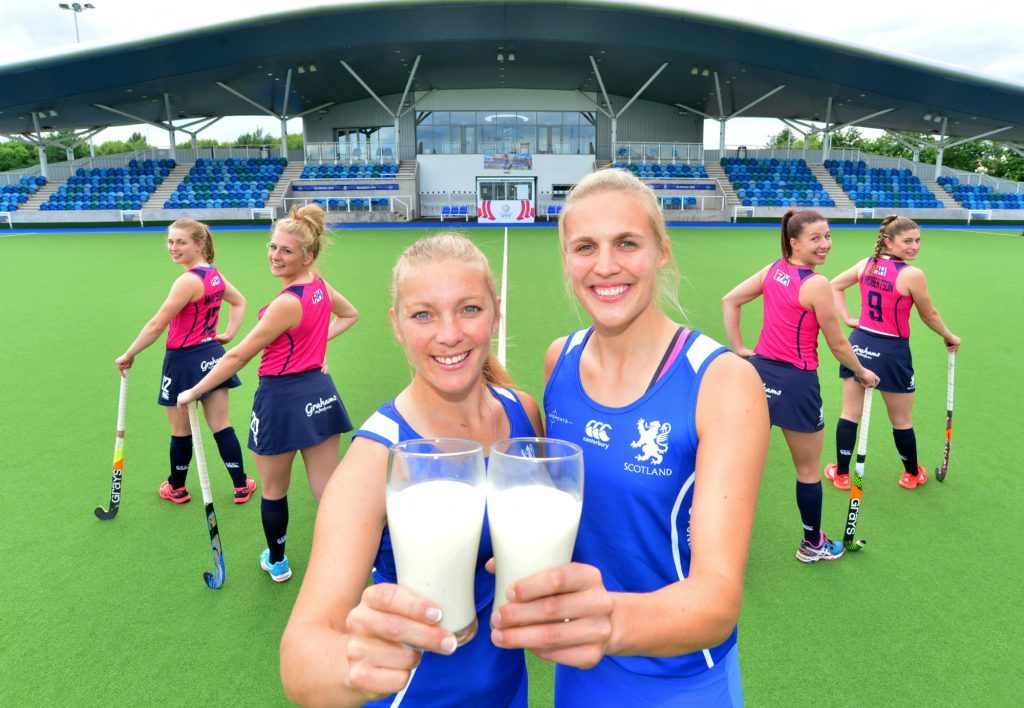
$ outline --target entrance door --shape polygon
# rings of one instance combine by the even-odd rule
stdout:
[[[478,221],[497,223],[529,223],[534,221],[536,179],[532,177],[477,178],[478,196]]]

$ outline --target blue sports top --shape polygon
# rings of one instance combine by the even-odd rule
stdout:
[[[584,390],[579,372],[580,358],[593,329],[579,330],[568,337],[545,389],[546,435],[581,445],[584,456],[585,482],[582,513],[573,560],[598,567],[609,592],[651,592],[688,577],[691,557],[689,519],[693,499],[697,438],[695,419],[698,389],[709,363],[728,349],[697,331],[689,332],[675,359],[666,368],[662,376],[634,403],[615,409],[594,402]],[[736,628],[720,646],[674,657],[606,656],[591,672],[610,662],[641,680],[646,677],[687,677],[709,670],[736,644]]]
[[[474,584],[477,615],[479,626],[476,636],[449,656],[426,652],[405,691],[366,705],[434,708],[440,706],[526,706],[526,670],[524,653],[520,650],[501,650],[492,644],[489,630],[495,587],[495,576],[485,570],[485,564],[493,555],[488,523],[485,516],[482,531]],[[389,447],[397,442],[424,437],[411,428],[392,401],[380,407],[352,436],[365,437]],[[489,387],[489,391],[502,404],[510,424],[510,437],[531,437],[537,435],[516,393],[507,388]],[[396,582],[397,577],[389,530],[385,526],[372,573],[375,582]]]

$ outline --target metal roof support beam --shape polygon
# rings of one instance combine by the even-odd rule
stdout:
[[[912,150],[912,158],[913,162],[920,162],[920,152],[922,148],[934,147],[934,144],[924,141],[912,136],[906,136],[898,132],[890,130],[884,131],[899,144],[908,149]]]
[[[941,124],[939,141],[936,160],[936,167],[934,175],[936,181],[942,174],[942,167],[944,151],[946,144],[946,132],[948,121],[948,117],[942,117]]]
[[[131,119],[139,123],[144,123],[163,130],[167,129],[166,125],[160,122],[152,121],[103,104],[92,104],[93,106]]]
[[[821,131],[821,128],[792,119],[780,119],[786,126],[798,133],[803,137],[803,145],[802,152],[804,159],[806,159],[809,146],[810,137]]]
[[[41,173],[44,178],[49,180],[47,158],[40,125],[38,115],[36,111],[32,111],[33,124],[37,137],[37,148]]]
[[[745,106],[734,112],[728,117],[730,119],[735,118],[749,109],[787,87],[784,85],[780,85],[761,96]]]
[[[198,151],[198,143],[197,134],[210,127],[223,118],[221,116],[210,118],[205,118],[195,121],[184,126],[179,127],[176,129],[187,133],[190,137],[192,150]],[[206,123],[193,131],[188,130],[189,127],[206,122]]]
[[[399,103],[396,119],[409,111],[402,111],[411,88],[419,64],[421,59],[421,55],[417,55],[414,61],[413,67],[411,68],[407,82]],[[414,94],[412,103],[408,110],[412,110],[415,104],[415,96]]]
[[[293,118],[302,117],[310,113],[324,109],[331,106],[336,103],[333,101],[329,101],[296,114],[288,117]]]
[[[832,115],[833,99],[830,95],[827,100],[827,104],[825,125],[823,133],[822,156],[822,161],[829,159],[829,155],[831,147],[831,129],[830,125],[832,120]]]
[[[1024,146],[1018,145],[1014,143],[1006,142],[1008,143],[1004,143],[1006,147],[1019,156],[1024,157]]]
[[[846,123],[835,123],[829,131],[832,132],[845,128],[852,127],[863,122],[871,119],[891,112],[896,109],[888,108],[876,112],[853,120]]]
[[[423,95],[418,97],[413,94],[413,98],[411,102],[409,107],[403,110],[398,113],[399,118],[403,117],[410,112],[415,110],[417,103],[419,99],[424,98],[432,93],[434,89],[430,89],[423,93]]]
[[[718,73],[716,70],[714,73],[714,79],[716,96],[719,108],[720,122],[719,136],[720,140],[719,147],[719,160],[725,157],[725,142],[726,126],[728,119],[724,111],[724,105]]]
[[[288,141],[287,128],[288,104],[293,71],[290,67],[287,72],[280,119],[281,135],[281,157],[287,160],[288,154]]]
[[[604,99],[606,108],[605,115],[613,121],[615,117],[613,109],[599,70],[596,61],[591,54],[589,58],[594,73]],[[600,104],[597,104],[599,109],[601,108]]]
[[[164,96],[165,111],[170,149],[170,154],[172,159],[177,160],[176,144],[175,129],[173,125],[173,120],[171,111],[170,96],[165,91]]]
[[[386,104],[362,79],[347,62],[343,60],[339,60],[342,66],[348,70],[349,72],[371,97],[378,102],[391,118],[395,118],[395,112],[390,109]]]
[[[985,138],[1011,129],[1012,126],[1004,126],[1004,127],[996,129],[968,138],[964,138],[946,143],[943,147],[947,148],[954,147],[965,144]]]
[[[227,91],[232,94],[253,106],[262,112],[276,118],[282,118],[278,114],[254,101],[222,82],[216,82],[216,84]]]
[[[611,150],[613,161],[617,154],[617,120],[640,96],[667,67],[668,63],[663,63],[634,94],[618,112],[614,111],[611,104],[597,65],[596,61],[591,54],[589,58],[603,95],[608,109],[611,120]]]
[[[596,101],[590,96],[586,93],[579,89],[575,89],[577,93],[588,100],[594,104],[598,111],[610,119],[612,116],[610,112],[606,110],[600,103]]]

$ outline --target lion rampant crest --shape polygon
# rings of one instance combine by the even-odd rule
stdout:
[[[648,460],[657,465],[662,463],[664,454],[668,448],[667,440],[672,425],[667,422],[653,421],[648,424],[644,419],[638,419],[637,424],[639,439],[631,443],[631,447],[641,449],[642,453],[636,456],[636,460],[642,462]]]

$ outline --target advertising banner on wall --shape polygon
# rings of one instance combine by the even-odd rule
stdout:
[[[526,170],[532,169],[532,154],[518,154],[504,153],[500,154],[484,155],[484,169],[490,169],[513,170],[513,169]]]
[[[483,223],[533,223],[535,214],[531,200],[525,199],[521,200],[479,200],[478,205],[478,222]]]

